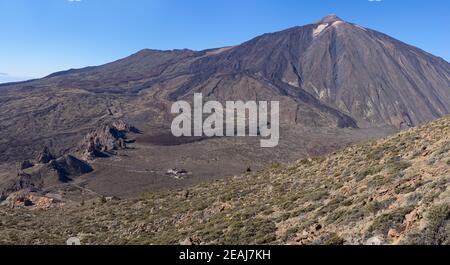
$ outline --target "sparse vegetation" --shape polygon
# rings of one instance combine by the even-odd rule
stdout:
[[[185,190],[149,193],[137,200],[105,201],[94,203],[88,200],[70,207],[31,210],[19,208],[0,207],[0,243],[63,244],[68,237],[78,234],[84,244],[178,244],[189,239],[195,243],[210,244],[339,244],[364,243],[369,237],[376,236],[387,238],[387,243],[404,242],[414,244],[450,244],[450,207],[445,200],[449,197],[450,169],[448,165],[449,149],[441,149],[448,144],[450,132],[450,118],[444,118],[431,124],[410,130],[387,139],[349,147],[330,155],[305,160],[289,165],[273,165],[266,170],[249,172],[241,176],[190,187],[189,192]],[[437,159],[432,163],[427,163],[432,155]],[[425,229],[420,224],[424,217],[426,222]]]
[[[441,205],[437,205],[430,209],[427,216],[427,225],[425,229],[419,233],[414,234],[409,238],[409,243],[425,245],[450,245],[450,204],[443,204]]]
[[[397,229],[397,231],[403,231],[404,227],[403,223],[405,219],[405,216],[413,210],[412,206],[405,208],[401,208],[391,212],[383,214],[376,218],[370,227],[369,230],[370,233],[375,234],[387,235],[389,229]]]

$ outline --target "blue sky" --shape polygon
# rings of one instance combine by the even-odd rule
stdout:
[[[450,61],[450,1],[442,0],[384,0],[378,1],[358,0],[112,0],[0,0],[0,74],[0,83],[8,74],[9,78],[41,77],[56,71],[106,63],[129,55],[143,48],[166,49],[188,48],[197,50],[238,44],[263,33],[281,30],[289,27],[311,23],[330,13],[335,13],[345,20],[378,30]]]

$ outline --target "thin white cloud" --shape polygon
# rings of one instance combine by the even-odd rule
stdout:
[[[370,2],[382,2],[382,0],[367,0]],[[82,0],[80,0],[80,1],[81,1]]]
[[[66,0],[69,2],[82,2],[82,0]]]

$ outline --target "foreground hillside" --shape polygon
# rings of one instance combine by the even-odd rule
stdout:
[[[0,207],[0,243],[30,243],[35,244],[50,243],[63,244],[70,236],[78,236],[83,244],[307,244],[450,244],[450,116],[427,125],[409,130],[387,139],[354,146],[327,156],[307,159],[288,165],[273,164],[270,169],[260,172],[251,172],[245,175],[174,192],[151,193],[138,200],[106,200],[87,201],[79,205],[55,205],[45,209],[18,207],[12,209],[6,206]]]

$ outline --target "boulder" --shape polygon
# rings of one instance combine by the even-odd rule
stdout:
[[[34,165],[31,161],[27,160],[26,160],[24,161],[23,161],[19,163],[18,164],[17,168],[19,171],[27,169],[33,167]]]
[[[366,241],[365,245],[381,245],[383,244],[383,240],[379,237],[377,236],[375,236],[370,238]]]
[[[55,157],[50,151],[48,147],[44,147],[44,148],[38,155],[35,160],[36,160],[36,163],[45,164],[46,164],[55,159]]]
[[[192,236],[194,237],[189,237],[184,240],[179,242],[181,246],[182,245],[192,245],[190,246],[195,245],[193,246],[197,245],[201,245],[202,244],[202,240],[198,237],[196,236]]]
[[[389,229],[388,233],[388,237],[390,237],[392,239],[396,239],[400,237],[400,235],[396,229],[390,228],[392,229]]]

